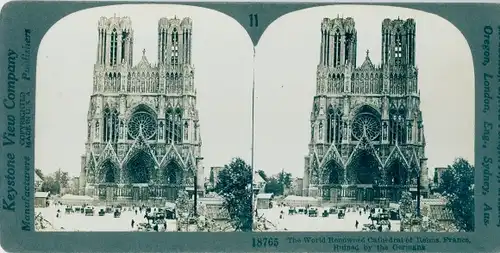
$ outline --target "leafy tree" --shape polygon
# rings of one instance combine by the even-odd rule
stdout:
[[[264,192],[267,193],[272,193],[275,195],[282,195],[284,192],[284,188],[283,184],[280,183],[277,178],[273,177],[271,177],[267,182],[264,188]]]
[[[228,212],[232,225],[236,231],[252,231],[252,191],[251,187],[252,181],[252,168],[240,158],[234,158],[230,164],[224,166],[224,167],[218,174],[215,191],[224,199],[223,205]]]
[[[258,170],[257,172],[262,179],[267,182],[268,180],[268,178],[266,174],[263,170]]]
[[[455,221],[455,226],[461,231],[465,231],[469,232],[474,230],[474,172],[474,167],[466,160],[462,158],[457,158],[452,165],[448,166],[448,169],[441,175],[441,183],[439,187],[439,192],[448,200],[447,207],[452,211]]]
[[[214,173],[213,168],[211,168],[209,177],[209,181],[211,185],[214,185],[215,183]]]
[[[44,176],[41,170],[37,168],[35,170],[35,174],[39,176],[40,178],[40,179],[44,180]]]
[[[277,178],[280,184],[282,184],[284,188],[290,188],[292,183],[292,174],[283,171],[279,173]]]
[[[435,186],[436,184],[436,187],[439,183],[439,179],[437,170],[434,170],[433,182]]]
[[[41,187],[41,191],[45,192],[49,192],[53,195],[61,193],[60,192],[61,187],[59,182],[55,180],[55,178],[51,176],[45,176]]]

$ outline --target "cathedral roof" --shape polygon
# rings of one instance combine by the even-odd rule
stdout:
[[[365,60],[361,66],[360,69],[365,70],[371,70],[375,69],[375,67],[371,61],[370,57],[369,56],[369,50],[367,50]]]

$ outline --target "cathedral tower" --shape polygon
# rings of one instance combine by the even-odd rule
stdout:
[[[324,200],[337,202],[344,201],[369,201],[373,202],[398,201],[402,191],[409,190],[416,194],[417,183],[422,188],[428,187],[422,114],[419,108],[420,100],[417,83],[418,70],[415,64],[415,22],[412,18],[405,21],[385,19],[382,23],[382,63],[378,66],[373,64],[367,50],[364,62],[360,66],[356,65],[357,32],[353,18],[338,18],[332,19],[325,18],[321,24],[320,64],[318,64],[316,89],[311,116],[311,138],[309,146],[309,153],[305,158],[304,183],[304,194],[312,196],[322,196]]]
[[[141,59],[135,66],[133,60],[133,38],[134,34],[130,17],[115,17],[108,18],[102,17],[98,23],[97,59],[94,68],[94,88],[90,100],[88,116],[88,129],[85,155],[82,158],[81,183],[81,193],[112,201],[133,201],[155,199],[175,200],[179,190],[186,190],[192,194],[197,187],[198,193],[203,192],[203,172],[198,114],[196,107],[196,92],[194,86],[194,67],[191,62],[192,24],[191,19],[163,18],[158,22],[158,63],[154,65],[149,62],[144,48]]]

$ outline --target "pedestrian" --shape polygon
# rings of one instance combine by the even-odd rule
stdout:
[[[358,229],[358,228],[359,223],[357,219],[355,223],[355,228]]]
[[[361,216],[362,215],[362,211],[360,209],[359,211],[359,215]]]
[[[135,222],[133,218],[131,221],[131,227],[134,228]]]
[[[391,223],[389,221],[388,226],[388,230],[391,231]]]
[[[136,216],[138,212],[136,208],[135,210],[135,214]]]

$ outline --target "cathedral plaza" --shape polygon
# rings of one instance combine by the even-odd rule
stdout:
[[[142,48],[142,58],[135,66],[133,59],[133,46],[134,34],[130,17],[101,17],[98,22],[98,32],[97,55],[93,73],[94,77],[93,88],[87,116],[88,128],[85,152],[81,158],[80,195],[91,196],[107,203],[123,204],[151,202],[155,203],[174,202],[180,191],[187,191],[191,197],[196,193],[203,195],[204,176],[201,152],[201,140],[198,111],[196,107],[196,91],[194,85],[194,67],[192,63],[192,22],[190,18],[161,18],[158,22],[158,35],[158,54],[157,63],[153,64],[146,58],[146,50]]]

